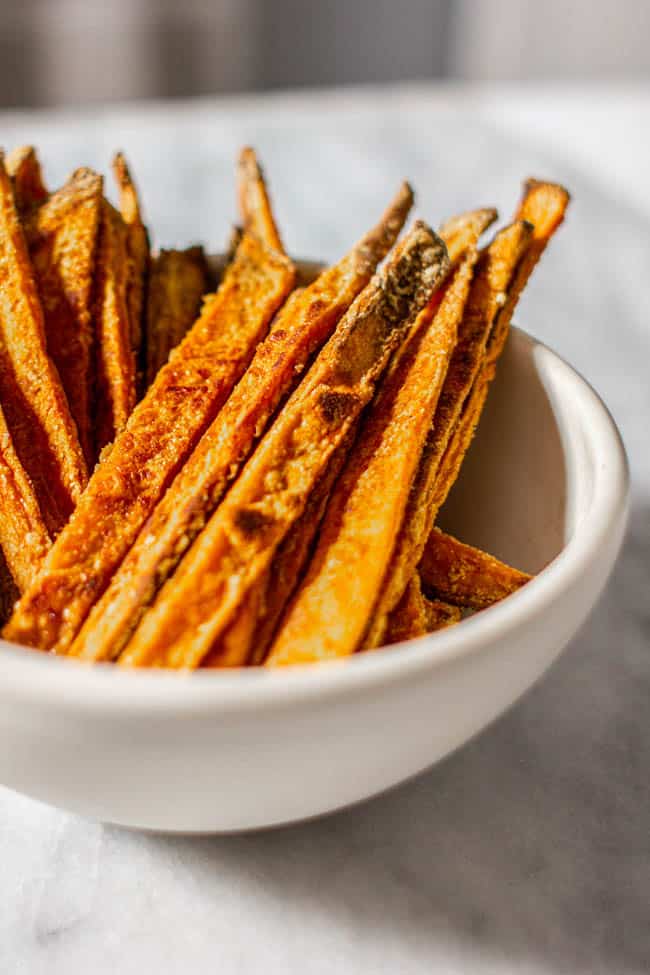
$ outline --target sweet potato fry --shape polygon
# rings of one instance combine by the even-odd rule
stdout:
[[[386,645],[398,643],[427,635],[432,632],[455,624],[461,620],[461,612],[459,608],[439,600],[432,600],[423,594],[417,572],[411,579],[399,603],[391,615],[385,638]]]
[[[504,305],[497,316],[487,344],[487,350],[469,397],[440,465],[434,500],[435,511],[441,507],[458,475],[462,462],[469,447],[480,418],[490,384],[496,373],[497,363],[505,345],[512,316],[519,298],[529,278],[551,237],[562,222],[570,197],[567,191],[559,185],[530,179],[524,186],[524,192],[515,217],[533,223],[534,231],[518,267]]]
[[[260,444],[240,476],[136,630],[119,661],[126,664],[192,668],[198,666],[228,626],[266,572],[275,552],[304,510],[307,500],[330,460],[373,393],[374,387],[390,356],[447,271],[448,261],[445,245],[422,223],[416,224],[382,270],[361,293],[339,323],[337,329]],[[223,665],[243,664],[243,660],[227,659]]]
[[[2,511],[0,515],[0,544],[9,570],[19,590],[24,590],[33,579],[50,546],[50,539],[40,511],[32,485],[21,464],[14,448],[4,415],[0,408],[0,495],[2,499]]]
[[[451,263],[456,263],[468,249],[475,247],[479,238],[499,216],[495,208],[483,208],[456,215],[442,224],[438,232],[446,244]]]
[[[293,264],[252,235],[245,235],[218,291],[204,302],[202,313],[129,418],[126,427],[100,461],[71,520],[47,556],[41,572],[23,596],[5,631],[6,637],[31,646],[65,652],[162,495],[248,365],[257,344],[294,282]]]
[[[44,520],[50,532],[54,534],[62,527],[79,497],[87,479],[86,467],[76,430],[58,373],[47,353],[42,309],[25,240],[16,209],[10,179],[0,153],[0,400],[17,455],[33,485]]]
[[[79,168],[64,186],[39,206],[33,208],[22,221],[44,315],[47,349],[58,370],[88,467],[94,463],[94,451],[91,424],[91,358],[93,339],[91,315],[91,296],[102,195],[102,177],[91,170]]]
[[[277,407],[315,351],[330,336],[344,312],[369,281],[375,269],[395,241],[412,201],[411,190],[404,186],[380,222],[340,263],[322,273],[309,288],[293,294],[277,315],[267,338],[257,348],[251,365],[150,518],[101,599],[93,609],[70,652],[92,659],[105,659],[118,654],[151,601],[195,537],[199,534]]]
[[[146,388],[150,386],[160,368],[167,362],[171,350],[176,347],[196,319],[200,309],[202,295],[207,291],[207,268],[203,248],[196,246],[181,250],[163,250],[151,260],[148,285],[146,325]]]
[[[7,171],[12,181],[16,206],[21,215],[25,214],[33,207],[45,201],[49,194],[44,184],[40,164],[34,146],[21,146],[14,149],[6,158],[6,165]]]
[[[384,382],[357,439],[328,506],[315,555],[284,619],[267,661],[270,666],[350,655],[358,649],[367,630],[409,498],[409,492],[446,375],[468,294],[476,257],[476,241],[490,215],[474,225],[474,232],[467,237],[470,248],[460,263],[439,304],[430,303]]]
[[[127,299],[129,279],[128,230],[121,216],[105,199],[102,206],[97,258],[94,306],[94,316],[96,340],[96,384],[95,451],[97,455],[122,432],[136,402],[136,364],[131,342],[129,309]]]
[[[356,427],[352,427],[337,450],[324,473],[309,496],[305,509],[292,530],[280,545],[265,576],[254,589],[246,604],[204,661],[204,666],[222,666],[222,661],[235,658],[256,666],[263,663],[276,631],[283,612],[306,566],[333,487],[354,441]]]
[[[396,543],[375,607],[373,619],[364,641],[364,647],[377,647],[383,642],[389,614],[398,603],[418,563],[433,522],[432,498],[436,483],[436,473],[445,449],[479,369],[491,328],[532,232],[530,224],[518,221],[498,233],[492,242],[483,252],[478,262],[460,329],[458,342],[452,356],[436,410],[434,420],[421,455]]]
[[[239,206],[246,229],[266,241],[268,246],[284,253],[284,248],[274,218],[260,164],[253,149],[248,146],[241,150],[238,161],[238,186]]]
[[[488,554],[462,542],[434,527],[426,544],[419,566],[419,572],[424,590],[434,596],[454,605],[476,609],[483,609],[506,597],[530,581],[531,576],[511,567]]]
[[[126,299],[129,321],[130,346],[134,357],[136,374],[136,394],[138,398],[142,391],[144,363],[144,346],[143,342],[146,276],[149,262],[149,240],[147,231],[141,216],[141,210],[136,187],[123,154],[118,152],[113,160],[112,168],[119,190],[119,210],[127,229],[128,274]]]

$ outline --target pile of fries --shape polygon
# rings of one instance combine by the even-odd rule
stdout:
[[[454,216],[435,232],[420,220],[399,238],[414,199],[409,185],[403,185],[379,221],[339,262],[309,279],[285,252],[254,150],[242,149],[236,169],[242,228],[237,230],[217,283],[200,247],[152,254],[134,183],[121,154],[114,161],[119,207],[107,202],[101,175],[79,168],[61,190],[47,192],[35,150],[28,146],[0,159],[0,481],[4,502],[0,517],[6,640],[90,661],[184,669],[261,665],[272,667],[342,657],[445,628],[509,595],[530,577],[442,532],[434,525],[474,434],[520,293],[569,204],[567,191],[555,184],[529,180],[512,222],[481,247],[478,240],[498,216],[492,208]]]

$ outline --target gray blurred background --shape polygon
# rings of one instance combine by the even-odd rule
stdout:
[[[62,0],[0,0],[0,107],[81,104],[98,101],[430,78],[481,80],[524,79],[600,79],[649,77],[650,3],[646,0],[544,0],[346,0]]]

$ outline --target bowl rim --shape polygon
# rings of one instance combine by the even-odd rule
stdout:
[[[540,349],[564,370],[564,380],[573,384],[583,403],[582,415],[588,415],[589,442],[601,461],[595,469],[592,497],[586,513],[563,549],[529,584],[511,596],[456,626],[419,638],[343,659],[267,670],[263,667],[185,672],[156,669],[126,670],[109,663],[92,663],[46,654],[0,639],[0,689],[17,692],[20,697],[59,709],[91,712],[96,715],[171,713],[216,713],[292,703],[371,688],[412,679],[414,675],[471,654],[543,611],[586,569],[614,530],[623,530],[629,501],[629,466],[622,437],[608,408],[587,380],[555,351],[514,324],[511,330],[534,350]]]

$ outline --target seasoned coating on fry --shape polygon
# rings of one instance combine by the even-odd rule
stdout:
[[[373,391],[389,358],[449,268],[445,246],[423,223],[417,223],[384,267],[356,299],[263,440],[234,485],[142,621],[120,659],[120,663],[192,668],[198,666],[225,630],[264,575],[278,547],[303,512],[311,492]],[[231,665],[246,662],[229,659],[223,662]]]
[[[239,154],[237,178],[239,206],[245,229],[266,241],[267,245],[283,253],[284,248],[274,218],[262,170],[254,150],[249,147],[244,147]]]
[[[0,400],[17,454],[34,487],[43,518],[50,533],[54,534],[61,529],[81,494],[87,479],[86,466],[75,426],[57,370],[47,354],[43,315],[26,243],[15,206],[11,183],[0,153]]]
[[[438,232],[446,244],[451,263],[456,263],[468,249],[475,247],[480,237],[498,217],[498,211],[493,208],[483,208],[472,211],[465,212],[454,216],[441,225]]]
[[[386,645],[398,643],[424,636],[439,629],[446,628],[460,621],[461,617],[460,609],[439,600],[428,599],[422,592],[419,576],[416,572],[409,582],[401,599],[391,616],[385,639]]]
[[[354,441],[356,430],[354,426],[337,450],[309,497],[304,512],[279,547],[269,568],[238,615],[204,661],[204,666],[223,666],[223,661],[234,659],[243,660],[254,666],[263,663],[273,639],[283,612],[308,562],[333,487]]]
[[[50,546],[50,538],[44,524],[33,487],[18,458],[3,414],[0,408],[0,495],[2,499],[2,512],[0,516],[0,544],[9,570],[18,590],[23,591],[33,579]]]
[[[129,279],[128,229],[121,216],[107,201],[103,199],[97,256],[94,304],[96,346],[95,454],[99,455],[104,447],[115,439],[123,430],[136,402],[136,365],[131,343],[129,309],[127,300]]]
[[[136,395],[139,399],[143,389],[145,354],[143,339],[144,329],[145,296],[146,278],[149,262],[149,240],[147,230],[142,220],[140,206],[136,187],[123,154],[118,152],[114,157],[112,166],[119,192],[119,210],[127,229],[128,274],[126,299],[129,321],[130,347],[134,357],[136,374]]]
[[[49,195],[43,180],[41,168],[34,146],[20,146],[11,151],[6,158],[6,168],[12,182],[17,210],[22,215],[26,213],[33,207],[45,201]]]
[[[102,177],[88,169],[77,169],[64,186],[38,207],[32,209],[23,224],[44,315],[47,349],[57,368],[74,419],[86,462],[89,467],[94,464],[94,449],[91,425],[92,354],[93,338],[91,303],[93,278],[102,196]]]
[[[570,199],[568,192],[559,185],[529,179],[524,186],[524,192],[516,214],[517,219],[529,221],[533,226],[533,232],[519,263],[504,304],[496,318],[487,345],[486,353],[468,399],[440,464],[433,504],[436,511],[442,506],[457,476],[478,424],[491,382],[495,375],[498,361],[506,342],[512,317],[519,298],[528,280],[550,239],[562,222]]]
[[[420,316],[414,330],[383,384],[364,422],[328,505],[317,547],[305,577],[286,614],[266,663],[273,666],[352,655],[359,648],[370,621],[409,498],[409,491],[431,423],[456,340],[457,331],[467,299],[476,257],[476,233],[473,246],[458,266],[439,305],[435,298]]]
[[[294,282],[293,266],[287,258],[269,250],[256,237],[245,236],[218,292],[205,300],[201,316],[158,374],[150,390],[129,417],[126,427],[99,463],[69,523],[49,553],[37,578],[25,593],[4,632],[6,637],[35,647],[66,652],[93,604],[99,599],[147,518],[198,440],[225,401],[248,364],[256,346]]]
[[[483,609],[503,599],[530,581],[531,576],[507,565],[487,553],[464,543],[434,526],[426,544],[419,566],[419,572],[425,591],[454,605],[476,609]]]
[[[312,356],[332,333],[344,312],[368,282],[376,267],[394,243],[413,199],[409,187],[403,187],[381,220],[338,264],[324,271],[310,287],[299,293],[294,292],[275,318],[269,336],[258,346],[248,369],[155,510],[99,602],[95,605],[70,652],[91,659],[107,659],[118,654],[156,593],[175,568],[183,554],[206,523],[284,396],[288,393]]]
[[[516,222],[497,234],[492,242],[482,253],[476,266],[467,304],[459,330],[458,341],[453,353],[429,434],[426,440],[390,564],[375,607],[374,617],[364,641],[366,647],[378,647],[383,641],[389,615],[399,601],[418,563],[435,517],[436,510],[433,501],[440,462],[479,369],[493,322],[503,302],[517,265],[530,239],[532,227],[524,222]]]
[[[146,325],[146,388],[150,386],[160,368],[167,362],[170,352],[182,339],[198,316],[202,297],[207,290],[207,266],[202,246],[196,246],[181,250],[163,250],[151,260],[148,281]]]

